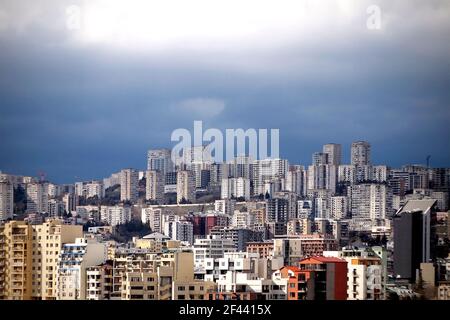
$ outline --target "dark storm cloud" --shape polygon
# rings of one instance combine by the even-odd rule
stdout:
[[[428,154],[432,155],[432,165],[448,166],[450,162],[449,124],[450,116],[450,82],[449,5],[444,1],[397,1],[378,1],[383,13],[383,28],[379,31],[370,31],[365,27],[366,11],[354,15],[351,22],[319,22],[307,30],[284,29],[265,34],[266,38],[253,41],[205,40],[199,42],[189,39],[158,48],[122,48],[110,43],[79,43],[71,33],[64,29],[65,3],[51,1],[43,2],[39,9],[27,6],[25,2],[5,1],[0,6],[0,80],[0,169],[6,172],[33,175],[42,170],[48,173],[51,179],[60,182],[103,177],[124,167],[145,168],[145,153],[148,148],[171,146],[170,137],[172,130],[182,127],[191,129],[194,120],[204,120],[204,128],[280,128],[281,154],[294,163],[309,164],[311,152],[320,150],[322,143],[334,142],[343,143],[346,155],[352,140],[367,139],[372,143],[374,162],[398,166],[405,163],[423,163]]]

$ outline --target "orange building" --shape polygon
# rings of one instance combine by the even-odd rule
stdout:
[[[310,257],[299,261],[298,268],[302,271],[311,273],[307,282],[307,291],[310,291],[307,295],[308,301],[309,299],[318,300],[347,300],[347,262],[342,259],[331,257],[316,256],[314,257]],[[312,296],[311,290],[314,294]]]
[[[274,277],[284,279],[288,278],[287,295],[288,300],[347,300],[347,262],[341,259],[317,256],[304,259],[298,262],[298,266],[286,266],[278,270],[274,273]]]
[[[311,300],[308,297],[308,282],[312,276],[314,278],[314,272],[306,271],[294,266],[285,266],[278,270],[274,273],[274,277],[284,279],[288,278],[287,293],[287,300]]]

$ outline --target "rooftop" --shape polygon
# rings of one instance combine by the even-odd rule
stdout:
[[[397,212],[400,214],[404,212],[408,212],[421,211],[424,213],[428,212],[435,204],[438,201],[434,199],[423,199],[421,200],[408,200],[407,203]]]

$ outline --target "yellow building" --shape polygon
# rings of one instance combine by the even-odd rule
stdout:
[[[156,272],[125,272],[122,277],[121,292],[121,300],[171,300],[171,292],[173,276],[173,270],[169,267],[157,267]]]
[[[178,252],[174,257],[174,277],[172,285],[172,300],[203,300],[208,291],[215,290],[215,283],[210,281],[204,281],[194,280],[194,258],[192,252]]]
[[[30,225],[23,221],[11,221],[6,223],[0,227],[0,242],[4,242],[0,247],[0,298],[5,299],[56,299],[56,287],[58,260],[62,245],[69,242],[74,242],[76,237],[82,237],[82,226],[70,225],[64,225],[62,221],[58,220],[50,220],[42,224],[34,225]]]
[[[151,253],[147,250],[139,249],[127,249],[125,250],[117,250],[115,254],[115,258],[113,262],[113,286],[112,299],[145,299],[170,300],[172,297],[172,281],[188,281],[193,280],[193,252],[173,252],[161,254]]]
[[[173,283],[172,296],[172,300],[204,300],[207,293],[216,291],[216,283],[212,281],[191,280],[189,281],[174,281]]]
[[[32,295],[32,230],[31,226],[22,221],[12,221],[0,226],[0,299],[17,300],[31,299]]]

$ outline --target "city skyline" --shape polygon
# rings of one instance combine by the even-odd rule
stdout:
[[[148,169],[148,151],[155,150],[167,150],[172,151],[168,148],[163,147],[161,148],[149,148],[142,157],[141,166],[133,166],[125,165],[112,171],[106,172],[104,176],[99,175],[93,176],[77,176],[70,180],[65,180],[61,181],[57,178],[53,180],[51,172],[39,171],[35,173],[28,174],[21,172],[9,172],[0,168],[0,173],[14,175],[35,177],[40,178],[41,176],[48,181],[60,184],[70,184],[82,181],[94,181],[101,180],[109,176],[122,170],[131,169],[137,170],[145,173]],[[320,146],[309,155],[309,160],[306,160],[306,163],[300,163],[294,162],[282,156],[276,159],[283,159],[288,161],[289,165],[300,165],[306,168],[310,165],[314,164],[312,160],[316,153],[322,153],[322,146],[332,144],[336,144],[342,146],[341,161],[340,165],[350,165],[352,161],[351,144],[355,142],[367,142],[365,141],[359,140],[357,141],[353,141],[347,148],[342,144],[335,142],[329,142]],[[373,160],[373,145],[368,141],[371,152],[369,156],[371,165],[378,166],[386,166],[393,169],[400,169],[401,167],[410,165],[415,166],[417,165],[426,167],[427,162],[427,158],[425,158],[423,163],[403,163],[398,166],[392,166],[384,162],[379,163]],[[254,159],[252,161],[268,159],[275,159],[270,157],[269,158],[259,159]],[[439,166],[433,166],[431,161],[430,168],[439,168]],[[248,157],[248,154],[238,156]],[[215,162],[218,163],[229,163],[226,161],[221,162]],[[175,167],[171,170],[175,171]]]
[[[353,301],[381,301],[381,316],[388,314],[387,303],[398,310],[399,301],[413,314],[424,301],[450,301],[450,0],[135,0],[0,0],[0,302],[8,307],[7,301],[32,300],[34,312],[65,317],[56,308],[62,301],[122,301],[97,309],[101,318],[116,313],[114,305],[128,314],[139,307],[122,308],[125,301],[146,301],[142,307],[156,314],[160,307],[166,317],[279,317],[291,311],[303,316],[309,307],[315,318],[324,308],[331,316],[355,314]],[[17,302],[2,314],[17,314]],[[363,308],[358,317],[370,314],[365,303]],[[42,309],[53,302],[50,313]],[[326,301],[338,302],[327,308]],[[85,304],[79,310],[86,316]]]
[[[100,2],[46,1],[40,4],[17,1],[2,1],[0,8],[0,102],[0,132],[2,151],[0,167],[4,172],[31,175],[45,171],[53,181],[67,182],[105,176],[124,167],[144,167],[143,157],[149,148],[170,147],[170,134],[174,129],[190,127],[193,120],[203,120],[208,128],[280,128],[280,155],[294,163],[307,164],[316,147],[332,140],[344,146],[343,155],[347,157],[350,143],[355,140],[369,140],[373,146],[372,160],[395,167],[408,163],[424,163],[430,154],[433,167],[446,167],[450,162],[449,100],[450,72],[448,61],[450,49],[445,30],[450,30],[450,4],[445,1],[424,2],[420,1],[376,1],[382,13],[380,29],[367,28],[369,1],[336,1],[324,6],[318,1],[289,1],[282,7],[271,1],[262,3],[250,1],[244,5],[230,1],[216,3],[218,8],[199,0],[188,5],[179,0],[175,3],[185,14],[179,14],[166,5],[136,1],[136,6],[128,6],[116,1]],[[69,5],[79,5],[83,21],[79,29],[67,24]],[[124,21],[116,25],[108,19],[108,14],[116,16],[119,11],[136,15],[137,24]]]

